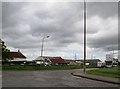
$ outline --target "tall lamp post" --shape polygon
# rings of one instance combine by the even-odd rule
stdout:
[[[46,36],[42,38],[42,42],[41,49],[41,59],[43,55],[43,50],[44,40],[45,38],[49,38],[51,36]]]
[[[83,66],[84,70],[84,73],[86,73],[86,4],[85,0],[84,1],[84,68]]]

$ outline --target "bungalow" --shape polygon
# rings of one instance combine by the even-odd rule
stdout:
[[[66,61],[60,57],[52,57],[50,58],[49,59],[49,60],[52,66],[53,65],[66,65],[67,63],[68,62],[64,62]]]
[[[86,65],[88,65],[97,66],[98,62],[101,62],[101,60],[97,59],[87,59],[86,61]],[[83,65],[84,60],[78,60],[82,62]]]
[[[79,64],[75,61],[77,60],[66,59],[65,60],[68,64],[69,65],[76,65]]]
[[[26,60],[26,57],[18,50],[18,52],[6,52],[6,54],[10,56],[12,59],[10,60],[9,58],[8,61],[4,61],[1,63],[6,64],[6,63],[11,64],[25,64]]]
[[[68,62],[64,62],[66,61],[60,57],[54,57],[42,56],[44,57],[39,56],[39,57],[35,59],[36,63],[36,64],[48,66],[49,64],[49,66],[52,65],[66,65],[67,63]]]

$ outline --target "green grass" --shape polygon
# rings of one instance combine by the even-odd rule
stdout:
[[[75,69],[79,69],[84,67],[81,65],[69,65],[55,66],[42,66],[36,65],[38,66],[34,66],[30,65],[32,66],[24,65],[26,66],[22,65],[3,65],[2,68],[2,70],[64,70]],[[92,68],[93,67],[94,69],[94,66],[85,66],[88,68]]]
[[[106,68],[102,68],[95,70],[90,70],[86,72],[89,74],[93,74],[103,76],[111,77],[116,78],[120,78],[120,73],[119,69],[120,71],[120,66],[116,67]]]
[[[24,66],[20,65],[22,66],[18,65],[4,65],[3,67],[2,65],[2,70],[62,70],[75,69],[79,69],[82,67],[78,65],[74,65],[66,66],[68,65],[64,66]]]

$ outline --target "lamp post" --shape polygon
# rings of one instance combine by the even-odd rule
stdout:
[[[45,38],[49,38],[51,36],[46,36],[42,38],[42,42],[41,49],[41,59],[43,55],[43,50],[44,40]]]
[[[86,73],[86,4],[85,0],[84,1],[84,61],[83,66],[84,64],[83,69],[84,67],[84,73]]]

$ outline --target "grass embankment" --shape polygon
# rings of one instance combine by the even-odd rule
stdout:
[[[90,70],[86,72],[89,74],[93,74],[103,76],[111,77],[116,78],[120,78],[120,73],[119,69],[120,71],[120,66],[116,66],[118,67],[105,68],[101,68],[94,70]]]
[[[3,65],[2,68],[2,70],[64,70],[75,69],[79,69],[84,67],[81,65],[63,65],[59,66],[61,65],[57,66],[42,66],[36,65],[38,66],[33,65],[29,66],[31,65]],[[85,66],[88,68],[92,68],[95,66]]]

